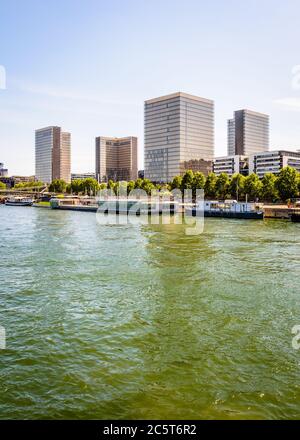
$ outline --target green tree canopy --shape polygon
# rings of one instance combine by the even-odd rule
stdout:
[[[264,201],[268,202],[272,202],[280,197],[279,196],[276,186],[276,181],[277,179],[275,175],[271,173],[266,173],[262,179],[261,197]]]
[[[207,176],[204,188],[205,196],[206,198],[210,198],[212,199],[217,197],[216,192],[216,182],[217,178],[215,174],[211,172]]]
[[[245,180],[245,176],[242,175],[238,173],[235,173],[232,177],[230,181],[229,188],[229,193],[232,198],[238,200],[244,198],[244,190]]]
[[[229,177],[227,173],[221,173],[217,178],[216,180],[215,187],[217,197],[222,198],[220,199],[225,199],[228,197],[229,191],[229,186],[230,182]]]
[[[299,180],[299,175],[296,170],[296,169],[288,166],[282,169],[277,178],[276,183],[276,189],[278,190],[281,200],[285,201],[291,198],[294,198],[298,196],[299,190],[298,184]]]
[[[66,188],[67,185],[65,181],[61,179],[56,179],[52,181],[52,182],[49,186],[49,190],[50,192],[61,193],[65,192]]]
[[[179,176],[175,176],[172,181],[170,185],[170,186],[172,190],[175,189],[181,189],[182,185],[182,177],[178,175]]]
[[[194,174],[192,170],[187,170],[182,177],[181,186],[181,188],[179,188],[183,191],[188,189],[192,189],[193,187]]]
[[[262,188],[262,183],[259,178],[257,174],[253,173],[251,174],[245,178],[244,185],[244,191],[248,198],[248,200],[254,200],[258,198],[259,198]]]

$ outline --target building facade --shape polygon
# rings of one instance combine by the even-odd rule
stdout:
[[[36,130],[35,135],[35,171],[36,179],[45,183],[50,183],[56,179],[62,179],[68,183],[71,181],[71,137],[70,133],[64,132],[62,131],[61,127],[52,126]]]
[[[91,173],[72,173],[71,176],[71,181],[76,180],[81,180],[89,178],[91,178],[95,179],[95,173],[89,172]]]
[[[204,172],[206,175],[212,168],[212,162],[214,155],[214,101],[179,92],[145,101],[144,112],[144,151],[145,177],[155,182],[168,182],[177,175],[182,174],[188,169]]]
[[[8,169],[4,168],[4,164],[2,163],[0,163],[0,177],[7,177],[8,175]]]
[[[96,164],[95,169],[96,179],[100,182],[107,182],[108,180],[119,181],[123,181],[136,180],[138,176],[138,142],[137,137],[124,137],[122,138],[106,137],[101,136],[96,138],[95,143],[95,158]]]
[[[247,156],[231,155],[233,156],[229,156],[219,157],[215,158],[213,162],[213,171],[216,175],[220,175],[221,173],[225,173],[231,176],[236,173],[239,173],[245,176],[249,174],[249,157]]]
[[[229,119],[227,122],[227,152],[228,156],[234,156],[235,154],[235,119]]]
[[[282,169],[287,166],[294,168],[300,173],[300,152],[283,150],[279,150],[277,151],[272,151],[252,154],[249,159],[249,173],[255,173],[261,178],[267,173],[279,174]]]
[[[269,151],[269,117],[268,115],[244,109],[245,110],[239,110],[234,112],[234,118],[229,120],[228,121],[228,132],[227,137],[228,141],[228,155],[250,155],[259,152]]]

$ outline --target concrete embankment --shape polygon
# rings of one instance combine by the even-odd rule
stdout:
[[[300,208],[295,208],[291,207],[290,209],[287,205],[265,205],[264,208],[264,218],[289,219],[287,220],[291,219],[291,215],[296,213],[300,214]]]

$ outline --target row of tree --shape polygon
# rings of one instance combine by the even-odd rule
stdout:
[[[285,201],[296,198],[300,196],[300,173],[295,169],[291,167],[284,167],[277,176],[271,173],[266,173],[261,180],[257,174],[253,173],[247,176],[239,174],[235,174],[230,178],[227,173],[222,173],[218,176],[211,172],[206,178],[203,174],[198,172],[194,173],[189,170],[182,176],[176,176],[171,183],[171,189],[176,188],[183,190],[188,188],[194,190],[198,188],[204,189],[205,197],[209,199],[216,198],[221,199],[232,198],[242,200],[259,200],[267,202]]]
[[[82,194],[95,195],[99,190],[107,188],[112,190],[116,193],[120,192],[122,185],[126,186],[128,195],[134,189],[142,189],[149,195],[153,189],[169,191],[175,189],[179,189],[182,191],[188,189],[192,190],[195,196],[197,189],[203,189],[207,199],[223,199],[232,198],[242,200],[259,200],[267,202],[284,201],[295,198],[300,196],[300,174],[293,168],[285,166],[277,176],[271,173],[267,173],[261,180],[255,173],[245,176],[238,174],[234,174],[231,178],[227,173],[222,173],[218,176],[210,172],[206,178],[201,172],[194,172],[188,169],[183,176],[177,176],[168,184],[155,184],[148,179],[143,179],[139,178],[135,181],[123,182],[114,182],[110,180],[106,183],[98,183],[95,179],[91,178],[79,180],[73,180],[70,184],[66,184],[63,180],[54,180],[49,186],[49,191],[57,193]]]

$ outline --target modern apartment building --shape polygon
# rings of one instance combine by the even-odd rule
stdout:
[[[276,151],[267,151],[269,152],[256,153],[250,156],[249,161],[249,173],[256,173],[259,177],[263,177],[267,173],[279,174],[282,168],[289,166],[294,168],[300,172],[300,152],[283,150]]]
[[[208,174],[212,169],[212,162],[214,155],[214,101],[180,92],[171,94],[145,101],[144,112],[144,151],[145,177],[155,182],[168,182],[175,176],[184,173],[188,168]]]
[[[228,155],[250,155],[259,152],[269,151],[269,117],[268,115],[244,109],[245,110],[239,110],[234,112],[234,118],[229,120],[228,121],[228,133],[227,137],[228,141]]]
[[[70,133],[64,132],[62,131],[61,127],[53,126],[48,127],[36,130],[35,135],[35,170],[36,179],[50,184],[55,179],[64,179],[68,184],[71,180],[71,137]]]
[[[233,155],[231,156],[218,157],[213,160],[213,171],[216,175],[220,175],[221,173],[225,173],[231,176],[236,173],[239,173],[243,175],[248,175],[249,169],[249,160],[248,156]]]
[[[124,137],[122,138],[106,137],[101,136],[96,138],[95,152],[96,164],[95,170],[96,178],[99,182],[105,182],[109,180],[122,181],[136,180],[138,176],[138,142],[137,137]]]
[[[72,173],[71,176],[71,181],[76,180],[81,180],[89,178],[91,178],[95,179],[95,173],[90,172],[88,173]]]
[[[8,175],[8,169],[4,168],[4,164],[2,163],[0,163],[0,177],[7,177]]]
[[[227,152],[228,156],[234,156],[235,154],[235,119],[229,119],[227,122]]]

